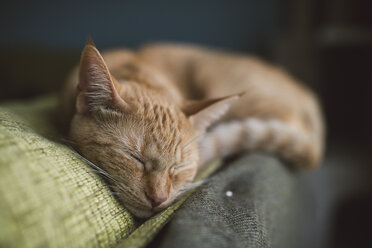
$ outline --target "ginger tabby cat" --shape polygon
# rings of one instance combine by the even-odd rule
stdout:
[[[176,198],[189,188],[198,169],[213,159],[246,150],[257,149],[274,153],[297,167],[314,168],[320,163],[323,154],[324,138],[322,115],[317,101],[312,93],[283,71],[254,58],[191,46],[164,44],[148,45],[136,51],[122,50],[109,51],[101,55],[92,42],[86,45],[81,57],[80,66],[75,69],[67,83],[61,103],[63,120],[69,128],[69,136],[79,153],[106,172],[112,177],[112,185],[125,207],[138,217],[148,217],[170,205]]]

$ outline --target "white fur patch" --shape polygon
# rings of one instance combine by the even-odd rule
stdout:
[[[224,156],[229,154],[231,149],[235,149],[233,150],[239,149],[233,145],[237,143],[236,141],[240,139],[241,137],[242,131],[242,127],[241,123],[237,122],[232,122],[225,125],[221,125],[217,127],[216,128],[213,132],[214,136],[220,141],[224,141],[219,143],[219,150],[222,154],[220,155]]]
[[[245,129],[246,137],[244,141],[244,146],[247,148],[251,149],[256,147],[257,143],[261,142],[263,138],[267,135],[268,130],[264,120],[259,119],[255,118],[249,118],[243,121],[242,122],[243,128]]]
[[[275,119],[266,120],[257,118],[248,118],[241,121],[236,121],[220,124],[206,134],[201,143],[201,155],[202,161],[206,162],[215,158],[224,156],[247,149],[260,149],[281,154],[287,157],[291,157],[301,152],[308,143],[309,136],[303,131],[285,122]]]

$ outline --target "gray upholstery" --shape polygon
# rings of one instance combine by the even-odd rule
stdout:
[[[178,211],[175,217],[162,232],[153,245],[161,247],[211,247],[215,248],[222,247],[296,247],[296,241],[295,228],[300,206],[296,201],[300,198],[296,177],[296,173],[292,172],[277,159],[268,155],[252,154],[244,157],[226,166],[211,178],[196,192],[192,195]]]

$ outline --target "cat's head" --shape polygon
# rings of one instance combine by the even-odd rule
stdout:
[[[88,44],[83,52],[80,64],[79,80],[76,98],[76,111],[70,127],[70,136],[77,145],[78,152],[111,175],[113,189],[126,208],[139,217],[148,217],[172,203],[185,189],[192,182],[197,171],[199,158],[198,149],[198,141],[208,126],[222,115],[237,97],[229,97],[220,99],[189,103],[179,106],[153,88],[132,80],[118,82],[110,73],[102,57],[93,44]]]

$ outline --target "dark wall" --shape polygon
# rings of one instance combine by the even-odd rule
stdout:
[[[135,47],[143,43],[154,41],[170,41],[189,42],[239,51],[254,53],[267,54],[266,49],[272,38],[279,30],[281,21],[280,0],[270,0],[264,1],[256,0],[246,1],[232,0],[228,1],[188,0],[175,1],[169,0],[154,1],[132,0],[125,1],[0,1],[0,68],[2,89],[0,93],[0,100],[23,97],[32,97],[39,94],[57,90],[63,82],[70,70],[78,61],[80,53],[88,37],[91,36],[99,49],[120,46]]]
[[[0,28],[2,32],[0,44],[15,44],[22,45],[27,44],[44,45],[56,48],[67,48],[80,49],[83,45],[88,36],[92,36],[97,44],[102,48],[114,46],[136,46],[141,43],[156,40],[167,40],[192,42],[241,50],[255,50],[268,40],[278,29],[280,22],[279,0],[270,0],[262,1],[258,0],[242,1],[236,0],[224,1],[196,0],[180,1],[164,0],[158,1],[129,0],[121,1],[25,1],[21,4],[17,1],[10,1],[3,3],[0,9]]]

